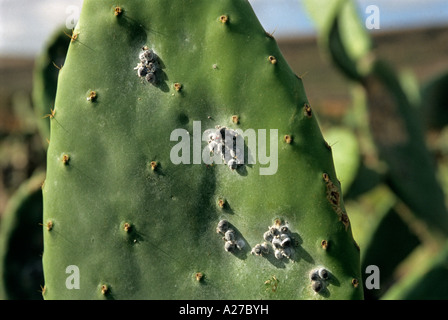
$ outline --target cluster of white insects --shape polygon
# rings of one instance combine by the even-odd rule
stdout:
[[[225,242],[224,249],[228,252],[235,252],[236,249],[241,250],[245,243],[241,240],[237,240],[236,238],[236,234],[234,230],[230,228],[230,223],[226,220],[220,220],[216,229],[217,233],[225,234],[224,235],[223,239]]]
[[[240,165],[244,165],[244,141],[242,137],[238,135],[236,131],[223,126],[216,126],[216,130],[209,133],[208,140],[208,145],[210,152],[221,156],[223,160],[228,166],[230,169],[234,170]]]
[[[312,289],[316,292],[319,292],[326,288],[328,280],[329,280],[330,276],[330,274],[328,270],[322,267],[318,267],[320,268],[313,269],[310,273],[309,275]]]
[[[140,53],[139,58],[140,61],[134,69],[137,70],[137,75],[142,78],[144,78],[150,83],[155,83],[157,79],[155,74],[158,68],[157,57],[153,50],[149,49],[149,48],[145,46],[141,49],[144,51]]]
[[[267,255],[270,251],[269,247],[272,246],[274,250],[274,256],[278,259],[287,258],[291,258],[294,251],[293,247],[294,245],[293,240],[290,235],[290,231],[288,225],[276,221],[263,235],[265,242],[260,244],[256,244],[251,250],[251,254],[259,256]],[[235,231],[231,228],[229,222],[223,219],[219,221],[215,232],[225,235],[221,238],[225,241],[224,247],[226,251],[233,252],[237,249],[241,250],[244,245],[244,240],[237,240]]]
[[[287,258],[291,258],[294,251],[293,246],[293,242],[290,235],[290,231],[288,225],[280,222],[276,221],[263,235],[265,242],[261,244],[256,244],[252,250],[251,253],[255,255],[261,256],[265,255],[269,253],[269,247],[268,243],[270,243],[274,250],[274,256],[278,259]]]

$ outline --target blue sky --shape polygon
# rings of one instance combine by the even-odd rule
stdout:
[[[0,0],[0,54],[7,55],[33,56],[40,51],[45,40],[55,27],[64,23],[69,15],[66,11],[69,6],[81,7],[83,0]],[[380,30],[389,30],[411,26],[448,25],[448,0],[354,0],[357,4],[362,18],[366,18],[365,9],[368,5],[377,5],[380,10]],[[301,0],[249,0],[266,31],[275,32],[277,38],[289,36],[301,36],[314,34],[314,25],[305,10]]]
[[[380,30],[390,30],[394,29],[418,26],[444,25],[448,26],[448,0],[352,0],[357,4],[361,19],[364,19],[369,15],[364,12],[369,5],[376,5],[380,11]],[[249,0],[263,25],[267,31],[276,30],[276,36],[280,36],[311,34],[315,31],[313,23],[310,19],[305,10],[301,0]]]

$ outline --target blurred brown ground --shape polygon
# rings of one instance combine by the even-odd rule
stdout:
[[[9,198],[22,182],[29,177],[36,168],[41,168],[45,166],[45,154],[42,150],[42,141],[37,132],[37,128],[30,119],[32,108],[31,95],[34,60],[0,56],[0,215],[2,214]],[[297,75],[302,76],[308,98],[322,121],[340,118],[347,111],[351,100],[347,81],[320,52],[315,38],[307,38],[295,39],[276,39],[286,59]],[[448,70],[448,26],[442,27],[389,32],[377,32],[372,35],[376,51],[379,56],[389,61],[398,70],[405,68],[413,71],[421,84],[437,74]],[[37,121],[46,121],[41,118]]]

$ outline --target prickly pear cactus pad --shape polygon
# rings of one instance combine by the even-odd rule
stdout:
[[[331,148],[326,144],[300,78],[292,72],[271,35],[265,33],[247,0],[158,0],[117,2],[85,0],[79,21],[73,33],[65,64],[60,72],[54,112],[51,118],[51,139],[48,151],[46,181],[43,189],[45,229],[43,262],[45,278],[44,297],[48,299],[354,299],[363,297],[358,246],[354,240],[333,164]]]

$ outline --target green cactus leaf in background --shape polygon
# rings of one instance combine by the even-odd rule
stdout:
[[[52,227],[44,230],[44,251],[43,262],[45,278],[44,299],[357,299],[363,297],[359,248],[353,238],[330,148],[324,140],[315,114],[306,96],[301,79],[293,73],[272,36],[264,31],[248,2],[244,0],[179,0],[121,1],[119,6],[113,1],[85,0],[79,21],[75,27],[65,63],[59,74],[55,107],[51,117],[51,141],[48,149],[46,181],[44,187],[44,224]],[[208,148],[220,144],[214,156],[229,147],[234,153],[221,164],[208,163]],[[230,148],[227,142],[219,141],[218,132],[239,139],[244,138],[241,148]]]
[[[41,223],[43,211],[41,186],[45,178],[44,172],[37,172],[28,180],[23,183],[10,200],[1,220],[0,231],[0,300],[11,299],[19,300],[38,299],[42,299],[42,294],[38,291],[44,282],[42,265],[43,236]]]
[[[408,70],[397,72],[394,67],[375,55],[367,29],[362,26],[360,16],[355,9],[355,1],[341,0],[325,4],[321,1],[305,1],[306,7],[316,23],[321,51],[330,59],[339,72],[346,76],[347,82],[352,88],[353,107],[345,122],[357,135],[362,160],[357,173],[345,197],[347,207],[352,214],[355,235],[362,249],[362,270],[372,266],[381,270],[381,280],[376,288],[370,289],[365,278],[365,299],[443,299],[446,295],[446,249],[442,249],[448,235],[448,213],[446,199],[446,144],[444,139],[446,130],[446,75],[442,74],[428,82],[421,89],[414,73]],[[424,260],[434,261],[429,267]],[[421,264],[427,266],[422,272]]]
[[[448,299],[448,280],[446,276],[448,269],[448,247],[446,243],[441,251],[435,256],[428,259],[420,258],[416,264],[418,267],[405,279],[386,293],[383,298],[385,300],[444,300]]]
[[[64,26],[56,30],[50,37],[47,42],[43,51],[36,60],[33,72],[33,88],[32,95],[35,112],[38,119],[38,126],[41,136],[44,141],[44,146],[48,146],[46,140],[50,140],[50,122],[43,120],[47,115],[51,114],[51,109],[54,109],[54,104],[56,93],[59,69],[62,68],[70,41],[69,30]]]
[[[433,231],[448,236],[448,214],[445,202],[445,195],[436,175],[436,171],[433,160],[427,148],[423,130],[418,118],[416,108],[411,103],[393,70],[385,61],[377,61],[374,65],[371,75],[366,78],[365,85],[368,98],[370,127],[380,155],[388,165],[388,183],[392,189],[420,219],[426,223]]]
[[[303,3],[315,23],[318,30],[318,41],[323,53],[329,56],[345,75],[354,80],[359,81],[366,73],[369,66],[368,62],[371,51],[372,45],[370,38],[360,20],[356,5],[351,0],[338,0],[334,1],[318,0],[305,0]]]
[[[400,217],[398,206],[394,206],[385,212],[377,221],[377,225],[373,227],[373,231],[367,245],[363,247],[362,268],[364,270],[371,265],[377,266],[381,272],[378,290],[365,290],[366,299],[378,299],[395,283],[397,275],[394,273],[400,264],[421,242],[417,236],[405,221]]]
[[[448,125],[448,73],[444,72],[435,76],[424,84],[421,90],[422,100],[421,113],[424,120],[423,124],[425,128],[433,130],[441,130]]]
[[[361,26],[359,16],[354,9],[354,2],[347,0],[340,0],[340,5],[324,6],[326,14],[326,20],[315,17],[319,32],[319,36],[326,40],[324,50],[332,56],[335,64],[348,78],[361,84],[365,91],[369,127],[371,137],[380,158],[387,166],[386,180],[392,189],[409,208],[436,233],[443,235],[448,235],[448,214],[445,202],[445,196],[436,176],[436,169],[427,147],[423,129],[417,114],[417,106],[412,104],[416,97],[408,95],[407,83],[396,74],[394,69],[384,61],[373,56],[368,39],[369,35]],[[357,32],[353,32],[348,28],[332,28],[327,25],[338,25],[350,20]],[[314,1],[305,2],[312,16],[316,9]],[[367,45],[360,45],[358,50],[352,47],[358,41]],[[341,41],[345,38],[351,41]],[[353,8],[348,11],[347,6]],[[336,47],[331,43],[337,43]]]

